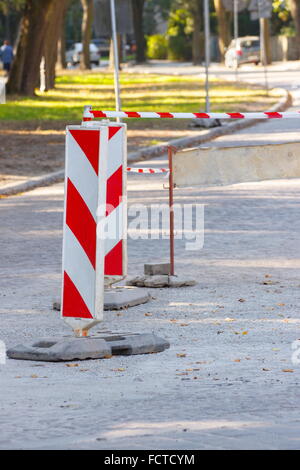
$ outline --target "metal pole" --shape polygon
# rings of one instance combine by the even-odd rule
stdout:
[[[121,109],[120,87],[119,72],[119,62],[118,45],[116,25],[116,17],[115,4],[115,0],[110,0],[111,19],[112,35],[113,44],[114,58],[114,77],[115,99],[115,105],[116,111],[120,111]],[[117,118],[117,121],[120,122],[120,118]]]
[[[209,86],[209,76],[210,54],[210,34],[209,11],[209,0],[204,0],[204,19],[205,41],[205,71],[206,77],[205,82],[206,98],[206,102],[205,109],[206,113],[210,112]]]
[[[172,146],[168,146],[168,150],[169,172],[169,205],[170,227],[170,276],[174,276],[175,273],[174,268],[174,218],[173,195],[173,191],[174,187],[173,180],[173,150]]]
[[[265,43],[265,29],[264,18],[260,15],[262,15],[262,7],[261,0],[258,0],[258,13],[259,17],[260,37],[261,58],[261,61],[264,69],[265,87],[267,96],[268,94],[269,87],[268,83],[267,64],[266,50]]]
[[[238,60],[237,51],[238,51],[237,47],[238,29],[238,0],[234,0],[234,35],[235,43],[236,61],[235,70],[236,82],[238,79]]]

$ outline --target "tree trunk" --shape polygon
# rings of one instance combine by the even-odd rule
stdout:
[[[143,23],[143,13],[145,0],[132,0],[133,23],[134,33],[136,45],[136,62],[141,63],[145,62],[146,58],[146,43],[144,34]]]
[[[49,28],[48,26],[45,42],[44,52],[45,64],[45,86],[43,91],[46,91],[55,88],[55,71],[57,59],[58,46],[58,41],[61,30],[65,8],[67,0],[54,0],[52,6],[51,10],[49,13]]]
[[[59,69],[66,69],[67,65],[66,60],[66,15],[70,4],[70,0],[64,0],[64,5],[62,14],[62,18],[59,35],[58,41],[57,58],[57,65]]]
[[[300,58],[300,4],[299,0],[289,0],[289,5],[294,22],[296,31],[296,40],[297,48],[298,58]]]
[[[92,30],[93,14],[93,0],[81,0],[83,10],[82,31],[82,46],[83,46],[80,63],[80,70],[86,70],[91,69],[90,58],[90,43]]]
[[[39,81],[40,65],[44,50],[45,40],[49,23],[49,14],[52,4],[57,0],[43,0],[43,3],[39,0],[27,0],[25,5],[15,59],[13,63],[7,86],[7,93],[22,94],[28,96],[34,95],[34,91]]]
[[[271,45],[270,42],[270,23],[269,19],[264,18],[260,18],[260,27],[262,32],[263,48],[261,48],[262,56],[261,61],[264,65],[268,65],[272,63]]]
[[[224,58],[226,50],[231,40],[231,32],[230,34],[231,29],[230,25],[231,21],[231,13],[226,11],[223,5],[222,0],[214,0],[215,11],[216,11],[218,22],[218,41],[220,54],[222,63],[224,62]]]
[[[203,2],[198,0],[194,1],[193,16],[194,23],[193,28],[193,64],[198,65],[202,63],[204,59],[204,36],[202,32],[203,30]]]
[[[112,70],[114,69],[114,48],[113,41],[111,38],[110,42],[109,59],[109,69]],[[122,44],[121,35],[119,34],[117,34],[118,51],[119,65],[119,70],[121,70],[122,52]]]

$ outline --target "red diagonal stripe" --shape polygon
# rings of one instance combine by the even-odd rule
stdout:
[[[158,112],[157,114],[162,118],[174,118],[173,114],[165,112]]]
[[[113,275],[113,276],[118,275],[123,275],[123,242],[121,239],[116,246],[105,256],[105,262],[104,271],[106,276]]]
[[[192,113],[194,114],[196,118],[209,118],[209,115],[206,113]]]
[[[270,118],[282,118],[282,114],[281,114],[277,112],[266,112],[263,114],[265,114]]]
[[[106,113],[104,113],[101,111],[95,111],[91,110],[90,112],[95,116],[93,117],[99,118],[103,118],[107,117]]]
[[[123,176],[122,175],[122,166],[121,166],[108,178],[107,183],[107,208],[106,215],[109,215],[112,211],[115,208],[119,205],[122,199]]]
[[[128,117],[131,118],[140,118],[140,114],[137,112],[126,112],[128,111],[125,112]]]
[[[80,294],[80,293],[66,272],[64,272],[64,280],[63,297],[62,314],[64,317],[87,318],[93,318],[90,312]]]
[[[68,226],[82,247],[94,268],[95,268],[96,251],[96,223],[92,215],[84,201],[70,179],[68,179],[67,188],[66,220]]]
[[[108,128],[108,135],[109,141],[121,128],[122,127],[113,126],[112,126]]]
[[[240,113],[226,113],[229,117],[230,115],[230,118],[236,119],[240,118],[244,118],[244,115]]]
[[[84,153],[94,169],[98,176],[99,160],[99,146],[100,134],[99,130],[85,130],[81,129],[79,130],[70,130],[71,134],[78,144]]]

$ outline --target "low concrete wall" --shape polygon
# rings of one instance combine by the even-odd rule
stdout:
[[[300,142],[257,146],[213,148],[198,148],[179,152],[174,155],[174,182],[177,187],[184,187],[204,185],[225,185],[237,183],[275,179],[290,178],[300,178]]]

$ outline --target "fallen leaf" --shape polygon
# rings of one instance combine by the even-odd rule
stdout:
[[[278,303],[277,306],[281,306],[279,307],[284,306],[285,306],[285,303]]]
[[[147,317],[151,317],[153,315],[150,313],[145,313],[144,315]]]
[[[292,369],[282,369],[282,372],[290,372],[291,373],[295,371]]]
[[[31,378],[38,378],[38,375],[33,374],[32,373]]]
[[[244,331],[243,330],[242,335],[247,335],[248,333],[248,331]]]
[[[224,321],[228,322],[232,322],[236,321],[236,319],[227,317],[227,319],[226,317]]]
[[[236,359],[234,360],[232,361],[234,362],[241,362],[241,359]]]
[[[113,371],[117,372],[121,372],[127,370],[124,368],[118,368],[116,369],[110,369]]]
[[[72,367],[76,367],[80,366],[76,363],[73,363],[69,364],[65,364],[66,366],[72,368]]]
[[[189,324],[185,323],[180,324],[181,327],[189,326]]]
[[[179,357],[186,357],[186,354],[184,353],[177,353],[176,356]]]

